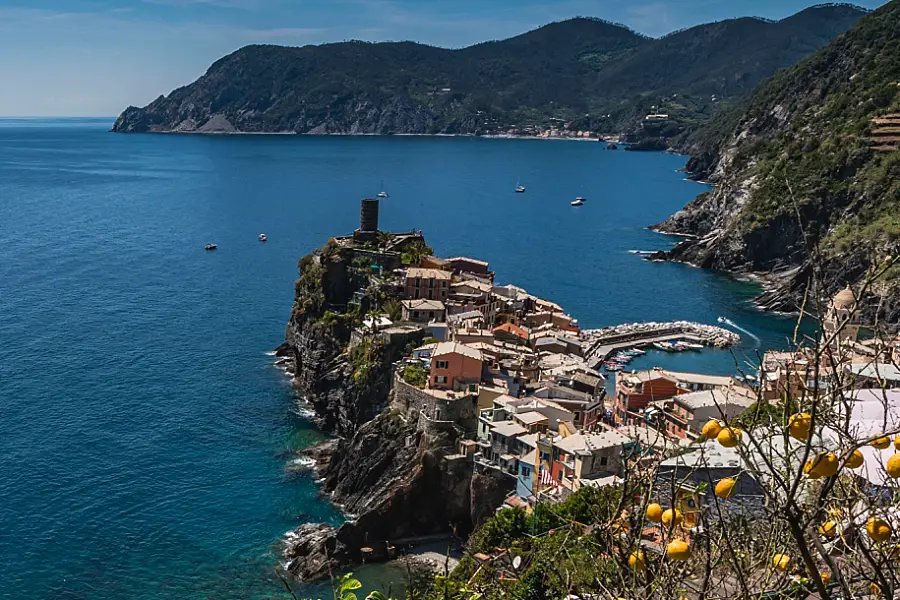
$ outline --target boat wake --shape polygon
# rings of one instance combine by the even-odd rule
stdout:
[[[718,322],[729,326],[742,332],[746,334],[752,338],[756,341],[757,346],[761,345],[761,340],[759,337],[748,330],[738,325],[731,320],[725,317],[719,317]]]

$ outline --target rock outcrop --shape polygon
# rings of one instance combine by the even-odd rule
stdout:
[[[460,430],[453,421],[435,421],[427,415],[436,413],[426,405],[435,401],[423,391],[395,380],[392,363],[423,338],[422,330],[390,331],[383,335],[361,329],[359,325],[367,312],[385,302],[395,292],[390,288],[382,288],[357,259],[353,244],[343,245],[332,241],[300,261],[295,301],[284,344],[275,353],[286,356],[294,365],[294,382],[302,401],[312,405],[319,425],[340,437],[306,452],[313,460],[325,494],[350,517],[339,529],[326,525],[303,525],[286,536],[283,552],[285,567],[300,580],[316,579],[337,568],[363,560],[370,561],[389,557],[397,540],[454,531],[463,536],[473,529],[473,505],[483,514],[487,503],[499,502],[496,492],[486,500],[472,498],[471,486],[473,461],[455,453]],[[471,425],[477,406],[473,398],[464,398],[441,414],[458,416]]]

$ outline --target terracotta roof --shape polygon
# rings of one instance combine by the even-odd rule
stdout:
[[[449,280],[453,277],[450,272],[437,269],[415,268],[408,268],[406,275],[406,279],[413,279],[417,278],[430,279]]]
[[[512,323],[505,323],[505,324],[495,327],[492,331],[496,333],[498,331],[503,331],[511,334],[522,339],[527,340],[529,335],[528,331]]]
[[[440,342],[432,357],[433,359],[442,356],[452,354],[457,354],[481,361],[484,359],[481,351],[458,342]]]

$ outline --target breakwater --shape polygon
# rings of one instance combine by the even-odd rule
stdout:
[[[717,348],[729,347],[740,343],[740,337],[737,333],[721,327],[686,321],[673,321],[671,322],[648,322],[624,324],[600,329],[582,331],[582,338],[587,347],[585,354],[586,361],[596,368],[612,353],[625,348],[648,346],[657,342],[674,341],[689,341]]]

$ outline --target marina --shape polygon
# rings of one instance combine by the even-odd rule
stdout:
[[[732,331],[719,327],[684,321],[676,321],[665,323],[636,323],[583,332],[582,337],[589,345],[585,355],[585,361],[595,369],[603,367],[611,371],[619,370],[639,352],[644,353],[642,349],[650,347],[667,352],[678,352],[688,350],[700,350],[706,347],[723,348],[735,345],[740,342],[740,336]]]

